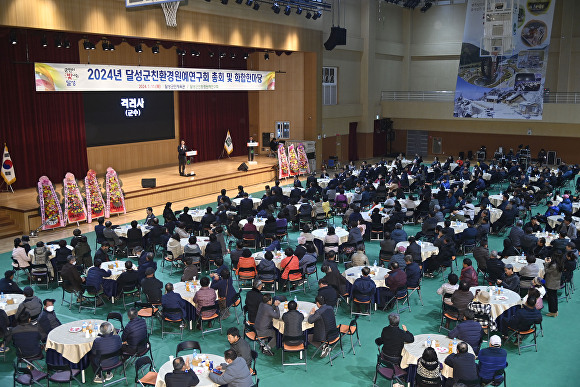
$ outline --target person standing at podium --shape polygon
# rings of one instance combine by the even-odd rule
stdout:
[[[254,147],[252,146],[248,146],[248,161],[253,161],[254,159]],[[253,143],[254,141],[253,137],[251,135],[247,143]]]
[[[180,176],[184,176],[185,174],[186,156],[187,148],[184,140],[181,140],[181,142],[178,148],[179,172]]]

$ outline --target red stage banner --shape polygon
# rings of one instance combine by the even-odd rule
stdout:
[[[75,174],[68,172],[63,180],[63,191],[65,202],[65,210],[64,214],[65,218],[65,222],[74,223],[87,220],[87,213],[83,198],[74,175]]]
[[[279,179],[283,179],[289,177],[289,167],[284,145],[280,144],[278,148],[279,173]]]
[[[290,144],[288,147],[289,164],[290,168],[290,176],[295,176],[300,174],[300,172],[297,155],[295,149],[294,144]]]
[[[88,214],[88,222],[91,223],[93,219],[105,216],[105,207],[103,198],[97,178],[95,170],[90,169],[87,173],[87,175],[85,178],[85,192],[87,204]]]
[[[37,186],[38,190],[41,216],[42,228],[44,230],[65,226],[65,222],[63,216],[62,209],[59,202],[58,197],[55,191],[53,184],[47,176],[40,176]]]
[[[106,217],[110,217],[111,214],[122,213],[126,213],[124,198],[120,183],[116,172],[112,167],[107,168],[106,181],[106,193],[107,201],[105,211]]]
[[[300,172],[301,174],[305,174],[310,173],[310,167],[309,165],[307,156],[304,145],[300,142],[297,146],[298,163]]]

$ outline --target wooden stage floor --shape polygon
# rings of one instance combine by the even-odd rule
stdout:
[[[257,164],[251,165],[246,173],[237,170],[240,164],[247,161],[247,156],[238,156],[230,158],[196,163],[186,166],[186,173],[192,169],[197,176],[191,177],[179,176],[177,163],[173,166],[123,173],[118,173],[125,195],[125,200],[127,212],[143,211],[148,206],[155,207],[162,206],[168,201],[176,203],[185,201],[185,206],[194,199],[203,197],[207,195],[217,195],[222,188],[228,189],[230,196],[234,196],[238,185],[249,186],[267,183],[275,179],[278,171],[274,168],[277,164],[276,158],[272,158],[256,156]],[[37,191],[34,187],[10,193],[0,193],[0,211],[7,214],[22,227],[22,232],[26,233],[40,225],[40,217],[38,212]],[[141,188],[141,178],[156,178],[156,188]],[[59,183],[55,177],[51,176],[56,191],[62,201],[62,179]],[[76,176],[82,192],[84,185],[84,176]],[[99,183],[103,183],[105,175],[98,175]],[[174,210],[180,209],[177,205]]]

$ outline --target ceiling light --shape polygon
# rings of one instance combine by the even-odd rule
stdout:
[[[304,10],[300,7],[297,7],[296,12],[296,14],[301,15],[303,11]]]
[[[139,45],[138,43],[135,47],[135,52],[138,53],[142,53],[143,51],[142,46],[143,45],[139,43]]]
[[[308,19],[311,19],[312,15],[313,14],[309,11],[307,11],[307,13],[305,17]]]
[[[248,59],[249,55],[248,53],[244,53],[243,55],[243,59],[246,60]]]
[[[159,46],[158,45],[154,45],[152,48],[152,53],[154,54],[158,54],[160,49],[159,50]]]
[[[269,54],[267,51],[264,55],[264,59],[267,60],[269,60]]]
[[[253,9],[257,11],[257,9],[258,11],[260,7],[260,3],[256,2],[258,1],[255,1],[253,7]]]
[[[322,16],[321,10],[320,12],[319,10],[315,12],[312,18],[314,20],[316,20]]]
[[[191,50],[191,56],[199,57],[200,56],[200,52],[196,50]]]
[[[41,43],[42,47],[46,48],[48,46],[47,39],[45,35],[44,34],[41,40]]]
[[[274,13],[279,14],[280,12],[280,7],[277,2],[274,2],[272,6],[273,7],[271,7],[274,12]]]
[[[242,4],[243,0],[236,0],[234,1],[238,4]]]
[[[252,6],[253,2],[253,0],[246,0],[246,5],[248,6]]]
[[[71,45],[70,41],[67,39],[65,39],[64,44],[64,48],[66,49],[70,49]]]
[[[10,42],[12,45],[16,45],[18,41],[18,37],[16,31],[14,31],[14,30],[10,32]]]
[[[292,9],[290,5],[288,5],[285,7],[284,14],[288,16],[289,15],[290,15]]]

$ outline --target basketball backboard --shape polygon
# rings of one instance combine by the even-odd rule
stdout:
[[[127,8],[134,7],[152,5],[177,1],[175,0],[125,0],[126,6]]]

